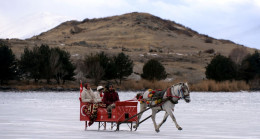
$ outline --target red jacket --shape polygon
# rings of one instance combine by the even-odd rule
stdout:
[[[117,101],[119,101],[119,97],[117,92],[114,91],[116,90],[108,91],[110,90],[105,90],[103,98],[103,103],[107,105],[105,106],[107,106],[116,102]]]

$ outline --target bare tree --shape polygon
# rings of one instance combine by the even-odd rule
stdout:
[[[51,50],[50,58],[49,60],[51,72],[55,77],[56,80],[59,85],[61,78],[58,73],[62,70],[62,65],[60,61],[60,56],[58,52],[53,50],[52,52]]]
[[[73,76],[75,75],[74,72],[75,68],[73,64],[71,63],[70,58],[70,54],[68,52],[64,51],[59,48],[55,48],[51,50],[50,55],[49,61],[50,67],[50,71],[52,75],[56,80],[59,85],[61,80],[62,80],[64,85],[65,81],[66,80],[74,80]]]
[[[84,65],[84,60],[80,59],[77,59],[75,64],[76,66],[75,73],[76,73],[75,77],[77,81],[78,82],[87,80],[86,79],[84,76],[84,68],[85,70]]]
[[[87,77],[92,79],[94,80],[94,84],[97,85],[98,85],[100,81],[104,75],[105,73],[103,68],[100,63],[100,59],[99,59],[98,55],[93,56],[91,55],[92,56],[87,56],[85,60],[84,61],[84,68],[83,70]]]
[[[229,57],[234,63],[235,61],[235,63],[240,65],[242,61],[249,53],[245,47],[238,47],[236,48],[235,48],[230,52]]]

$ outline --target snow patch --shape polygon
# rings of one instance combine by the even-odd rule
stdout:
[[[147,55],[152,56],[158,56],[158,54],[155,54],[147,53]]]
[[[185,28],[180,26],[173,26],[176,28],[181,30],[185,30]]]
[[[76,57],[80,56],[78,55],[80,54],[74,54],[71,56]]]

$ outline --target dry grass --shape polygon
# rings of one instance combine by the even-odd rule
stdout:
[[[13,87],[15,88],[22,91],[31,90],[35,90],[45,87],[42,85],[17,85]]]
[[[233,92],[243,90],[249,90],[250,88],[250,86],[244,81],[229,81],[217,82],[213,80],[205,80],[198,83],[190,85],[190,90],[193,91],[202,91],[219,92]]]
[[[11,87],[11,88],[23,91],[34,90],[51,90],[55,91],[55,90],[59,91],[60,89],[60,91],[65,90],[72,90],[79,89],[79,84],[73,81],[68,81],[63,85],[64,84],[57,85],[59,84],[46,84],[45,82],[41,81],[37,82],[39,83],[35,83],[31,80],[32,81],[19,81],[13,80],[9,82],[7,86]]]
[[[252,83],[250,85],[248,84],[244,81],[231,81],[217,82],[213,80],[203,80],[203,81],[194,84],[190,84],[189,83],[190,91],[207,92],[233,92],[243,90],[250,90],[250,87]],[[145,80],[133,81],[135,80],[130,80],[126,81],[123,81],[121,85],[116,85],[114,82],[114,87],[119,89],[122,90],[132,90],[130,91],[145,90],[150,88],[153,89],[161,89],[163,90],[177,83],[182,82],[187,82],[185,81],[175,81],[171,82],[159,81],[152,82]],[[51,90],[55,91],[55,90],[59,91],[68,90],[74,89],[72,90],[79,90],[80,84],[76,82],[68,82],[64,85],[49,85],[45,83],[39,83],[37,84],[33,83],[29,84],[25,82],[21,82],[15,81],[16,82],[11,82],[8,86],[15,89],[23,91],[34,90]],[[92,85],[92,89],[96,90],[96,86]],[[106,83],[104,82],[99,85],[105,85]],[[259,84],[259,80],[257,83]]]
[[[189,84],[190,90],[193,91],[212,92],[232,92],[244,90],[249,90],[250,88],[249,84],[248,84],[244,81],[229,81],[217,82],[213,80],[205,80],[195,84]],[[181,81],[175,81],[171,82],[159,81],[152,82],[145,80],[135,81],[132,80],[128,81],[124,81],[121,86],[116,86],[122,90],[143,90],[151,88],[154,89],[165,89]]]
[[[256,78],[250,81],[249,80],[249,84],[252,90],[260,90],[260,78]]]
[[[173,85],[174,84],[178,83],[179,81],[170,82],[160,81],[156,81],[152,82],[147,80],[142,80],[138,81],[128,80],[130,81],[126,81],[122,82],[121,86],[116,86],[122,90],[143,90],[151,88],[152,89],[165,89]]]
[[[43,89],[50,90],[59,90],[59,89],[61,90],[66,89],[64,90],[69,89],[75,89],[79,88],[79,85],[72,84],[60,85],[40,85],[32,84],[30,85],[18,85],[12,86],[15,88],[22,91],[33,90],[45,90]]]

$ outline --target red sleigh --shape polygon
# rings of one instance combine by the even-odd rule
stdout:
[[[134,123],[136,123],[138,119],[137,117],[134,117],[130,119],[129,118],[137,114],[137,106],[138,102],[128,101],[120,101],[115,103],[116,106],[113,110],[112,108],[112,113],[111,118],[109,118],[107,113],[107,109],[103,107],[98,107],[97,116],[95,122],[98,122],[98,129],[99,131],[101,126],[105,127],[103,128],[106,129],[106,123],[111,123],[111,129],[113,129],[113,127],[117,126],[117,130],[119,130],[119,125],[122,123],[127,123],[127,124],[132,132],[133,124]],[[90,103],[82,102],[80,100],[80,121],[85,121],[85,130],[87,130],[87,122],[91,120],[90,119],[88,115],[86,115],[85,110],[89,104]]]

